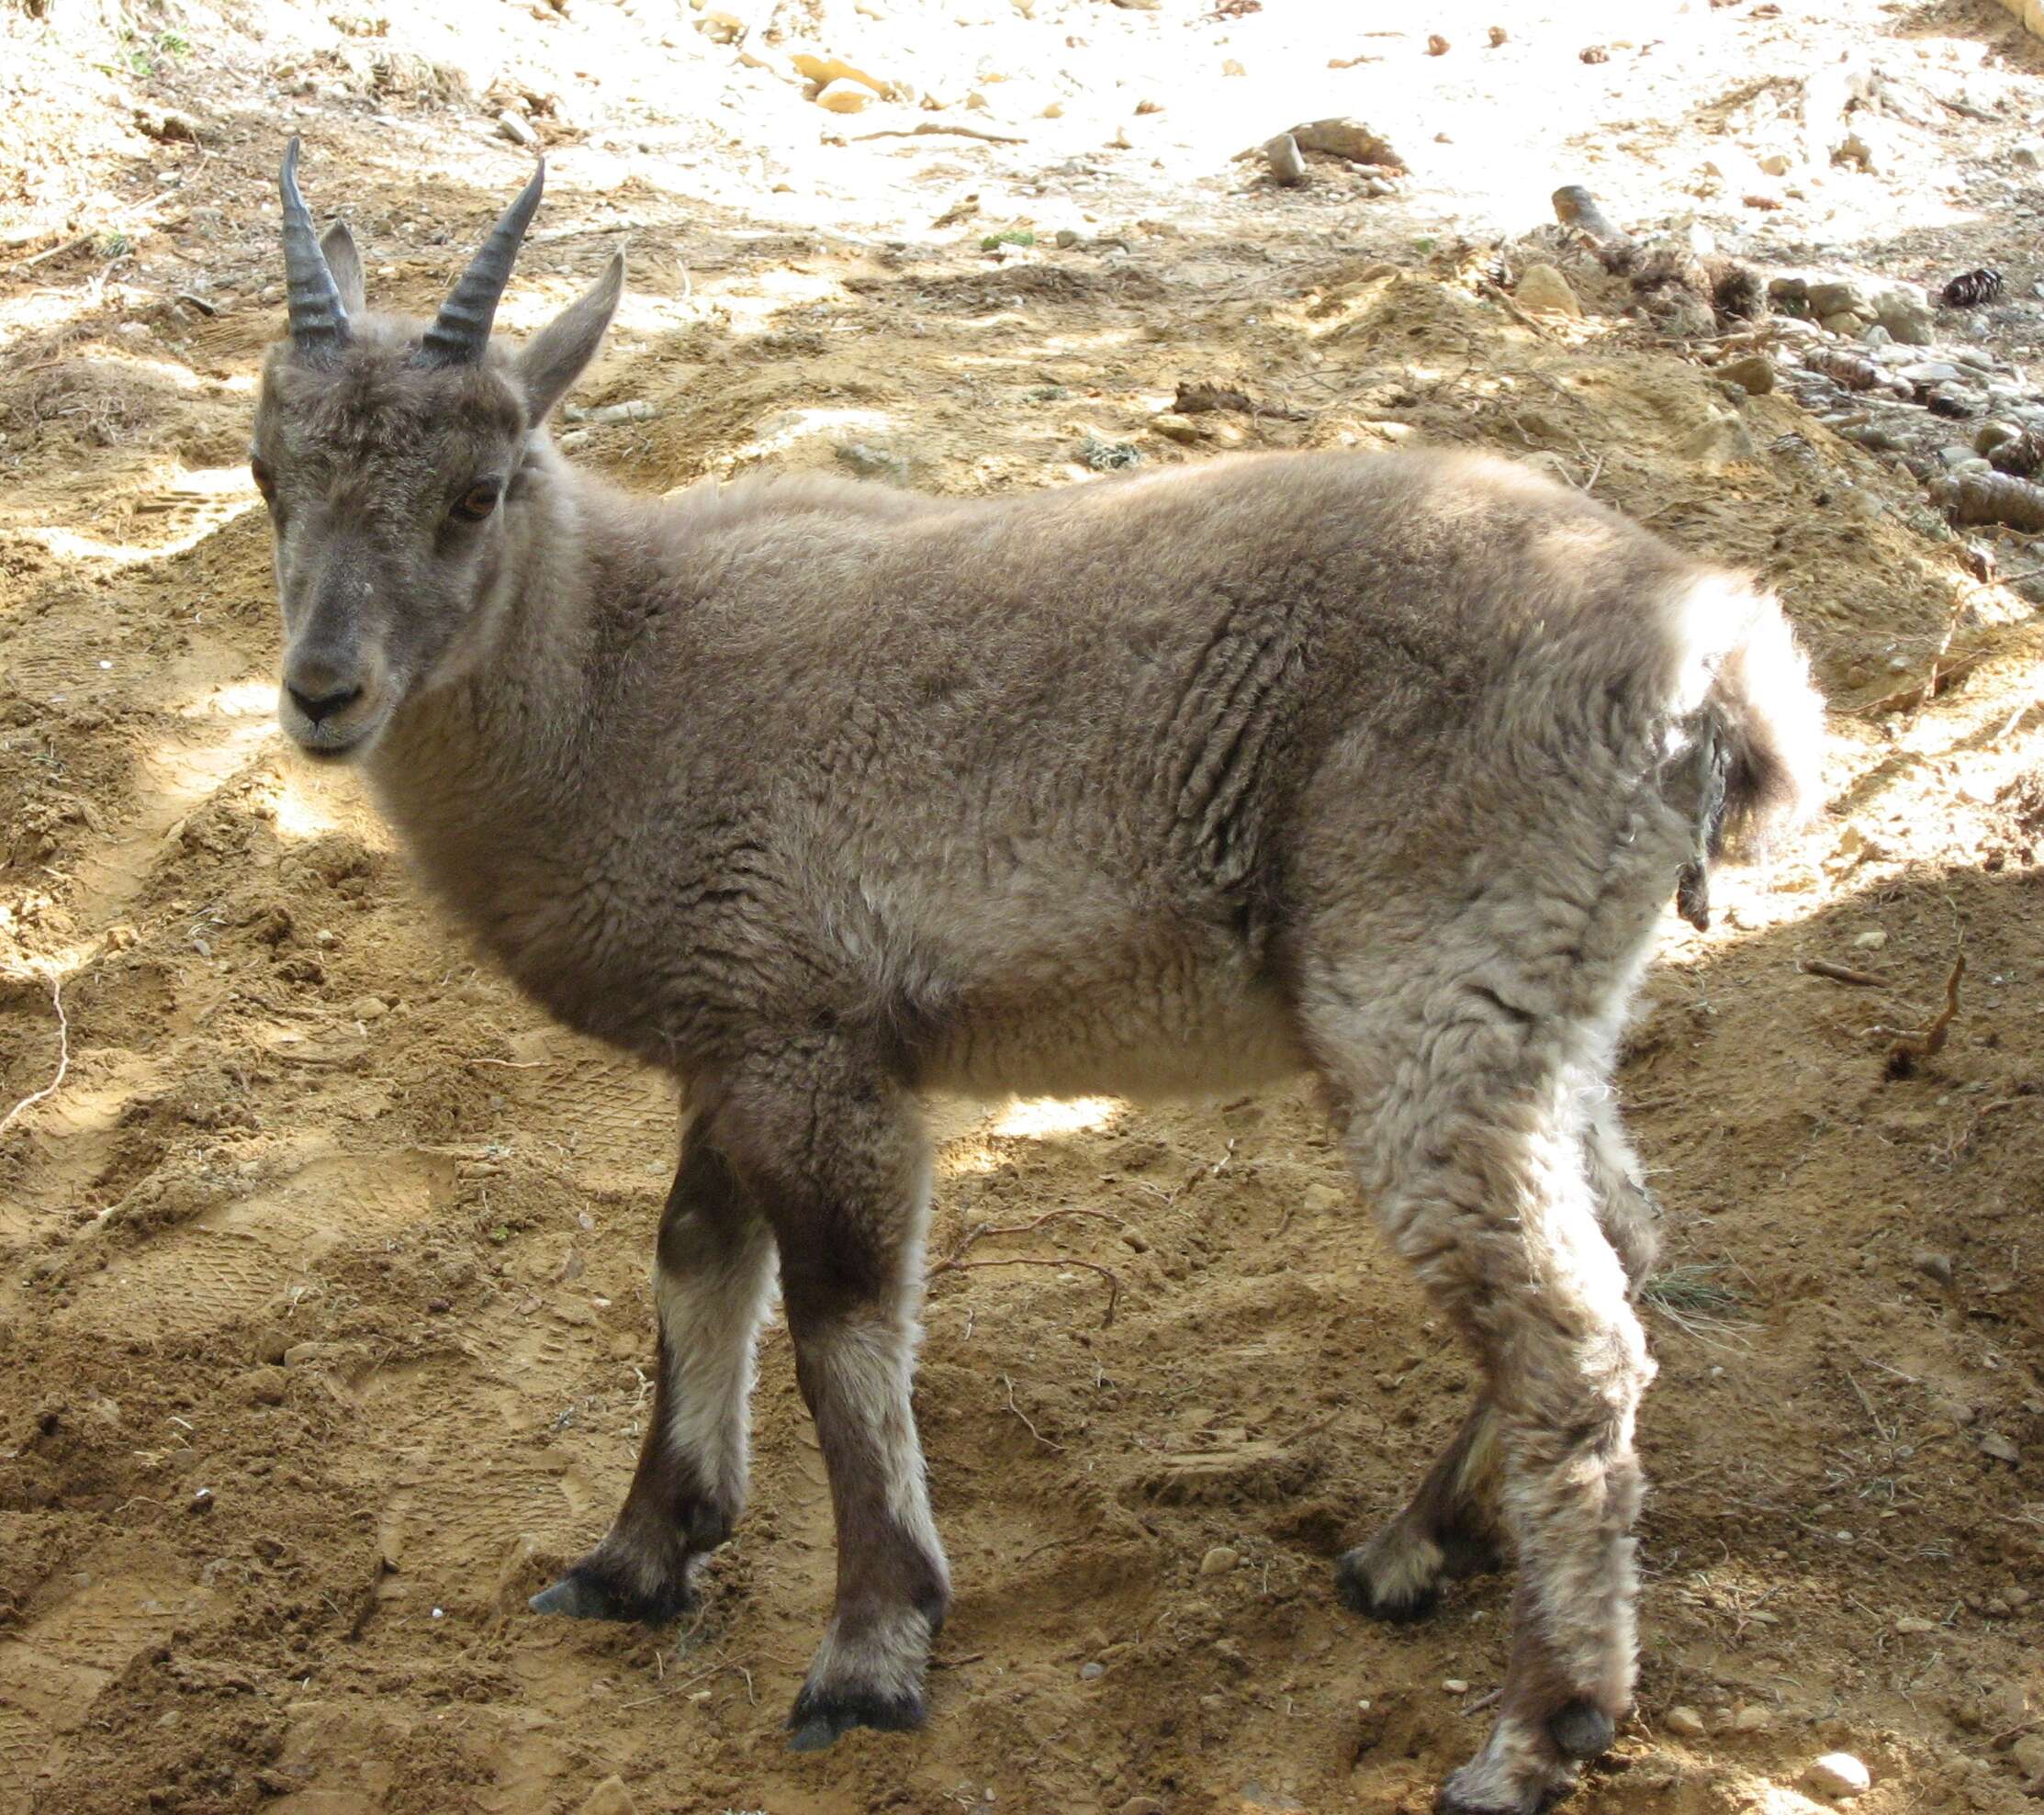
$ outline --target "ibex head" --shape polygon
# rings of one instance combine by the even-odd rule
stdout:
[[[344,224],[318,238],[296,178],[298,141],[292,139],[280,173],[290,331],[266,357],[256,414],[251,471],[270,511],[286,643],[278,716],[287,733],[307,750],[333,757],[365,748],[408,695],[455,677],[476,655],[521,543],[522,511],[546,416],[593,355],[622,294],[623,253],[614,256],[599,282],[516,353],[490,343],[491,321],[543,187],[543,166],[500,220],[430,324],[365,313],[361,258]]]

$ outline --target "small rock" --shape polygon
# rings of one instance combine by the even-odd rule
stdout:
[[[1138,116],[1153,115],[1162,111],[1162,104],[1151,97],[1146,97],[1138,103],[1134,110]]]
[[[1778,177],[1786,175],[1794,166],[1794,160],[1788,154],[1780,151],[1758,155],[1757,162],[1759,170],[1767,175]]]
[[[837,114],[854,114],[863,110],[874,97],[872,92],[863,84],[849,78],[838,78],[825,84],[814,96],[817,106]]]
[[[1464,1679],[1451,1677],[1443,1680],[1441,1686],[1444,1693],[1456,1696],[1465,1695],[1469,1691],[1470,1684]]]
[[[1499,48],[1508,41],[1509,34],[1505,28],[1493,25],[1488,28],[1488,42],[1491,48]]]
[[[1173,411],[1162,411],[1151,419],[1151,427],[1156,432],[1176,442],[1188,444],[1196,443],[1207,438],[1207,431],[1204,425],[1192,419]]]
[[[2044,166],[2044,144],[2038,141],[2026,141],[2016,146],[2010,153],[2010,162],[2020,168],[2036,169]]]
[[[1734,1731],[1741,1732],[1757,1732],[1768,1731],[1773,1725],[1773,1717],[1769,1709],[1755,1705],[1745,1705],[1735,1710],[1732,1724]]]
[[[1427,44],[1427,51],[1430,56],[1438,57],[1447,54],[1451,48],[1450,42],[1444,36],[1434,34],[1429,37]]]
[[[495,123],[500,135],[519,146],[528,149],[535,148],[539,142],[537,133],[522,116],[507,108],[496,115]]]
[[[1219,1545],[1209,1549],[1202,1557],[1198,1569],[1198,1574],[1203,1577],[1212,1576],[1230,1571],[1235,1568],[1240,1560],[1239,1552],[1226,1545]]]
[[[1949,1286],[1955,1282],[1955,1270],[1950,1255],[1934,1250],[1925,1249],[1916,1254],[1914,1263],[1917,1270],[1941,1285]]]
[[[1891,346],[1896,338],[1888,329],[1878,321],[1865,328],[1860,337],[1863,343],[1871,348],[1880,348]]]
[[[1765,395],[1775,389],[1776,376],[1774,365],[1764,354],[1755,353],[1723,364],[1716,369],[1717,376],[1740,386],[1750,395]]]
[[[2000,420],[1991,419],[1982,423],[1976,431],[1973,443],[1975,451],[1983,456],[1991,454],[1994,448],[2017,439],[2021,431],[2015,426]]]
[[[1918,361],[1897,368],[1897,375],[1917,388],[1927,389],[1936,386],[1962,382],[1965,375],[1960,367],[1943,361]]]
[[[1581,305],[1566,279],[1555,267],[1545,263],[1534,263],[1527,267],[1522,274],[1514,294],[1521,306],[1526,308],[1578,317],[1582,315]]]
[[[720,9],[704,11],[696,21],[696,28],[713,42],[724,44],[736,43],[747,34],[746,21],[737,15]]]
[[[288,1381],[286,1372],[279,1366],[266,1365],[253,1369],[241,1377],[241,1384],[250,1400],[254,1404],[274,1405],[282,1403],[286,1395]]]
[[[1808,284],[1807,301],[1811,314],[1822,319],[1842,313],[1872,319],[1877,311],[1867,293],[1859,285],[1847,280],[1825,280]]]
[[[1899,1616],[1894,1622],[1894,1629],[1898,1634],[1912,1635],[1926,1634],[1939,1630],[1938,1622],[1917,1616]]]
[[[1406,168],[1405,160],[1394,150],[1388,141],[1360,120],[1350,117],[1333,117],[1296,125],[1290,133],[1302,150],[1341,157],[1353,162],[1386,166],[1401,171]]]
[[[2044,1785],[2044,1735],[2032,1733],[2016,1742],[2010,1750],[2010,1755],[2027,1785]]]
[[[839,445],[835,451],[835,458],[863,476],[881,479],[898,486],[907,486],[909,476],[907,462],[899,454],[860,443],[849,443]]]
[[[1105,1674],[1106,1666],[1096,1661],[1091,1661],[1083,1665],[1079,1673],[1083,1681],[1095,1681]]]
[[[1885,947],[1889,936],[1885,929],[1874,928],[1856,936],[1852,942],[1855,948],[1864,950],[1877,950]]]
[[[1850,1753],[1836,1752],[1822,1755],[1812,1764],[1806,1774],[1806,1781],[1820,1793],[1838,1799],[1847,1799],[1864,1794],[1871,1786],[1871,1776],[1866,1765]]]
[[[1298,145],[1293,135],[1287,132],[1277,135],[1263,144],[1263,153],[1274,180],[1283,186],[1295,186],[1306,181],[1307,167]]]
[[[1870,174],[1881,174],[1892,166],[1889,140],[1865,115],[1855,115],[1855,127],[1833,149],[1833,162],[1855,164]]]
[[[1308,1212],[1318,1213],[1340,1211],[1353,1203],[1350,1193],[1336,1186],[1317,1182],[1306,1186],[1302,1195],[1302,1204]]]
[[[1894,341],[1911,345],[1928,345],[1935,337],[1935,318],[1927,296],[1919,286],[1896,285],[1885,289],[1875,299],[1877,322]]]
[[[1706,1731],[1705,1723],[1701,1714],[1694,1709],[1684,1705],[1669,1709],[1662,1723],[1668,1732],[1686,1738],[1701,1737]]]
[[[1963,466],[1969,466],[1978,458],[1970,445],[1955,443],[1939,450],[1938,457],[1942,465],[1949,470],[1957,470]]]
[[[388,1013],[388,1005],[378,997],[369,995],[359,999],[350,1004],[347,1014],[361,1022],[369,1023],[381,1019]]]
[[[1165,1805],[1154,1797],[1140,1795],[1129,1798],[1120,1808],[1117,1815],[1166,1815]]]
[[[613,1775],[601,1781],[580,1807],[578,1815],[635,1815],[635,1804],[621,1777]]]

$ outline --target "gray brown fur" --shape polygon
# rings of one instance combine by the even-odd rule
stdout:
[[[1617,1126],[1608,1081],[1626,1003],[1683,867],[1794,814],[1811,786],[1820,709],[1777,606],[1582,499],[1509,465],[1460,454],[1254,456],[992,501],[938,499],[810,477],[696,487],[668,501],[629,497],[567,465],[544,420],[594,350],[617,298],[622,265],[522,351],[421,361],[420,325],[365,316],[352,245],[325,241],[347,316],[340,344],[281,342],[265,365],[254,444],[275,518],[286,642],[282,720],[306,748],[359,760],[422,877],[514,979],[564,1022],[667,1068],[683,1083],[690,1121],[657,1252],[660,1384],[636,1479],[611,1535],[536,1604],[548,1610],[661,1618],[686,1602],[691,1565],[731,1529],[745,1496],[745,1395],[774,1261],[839,1521],[837,1607],[792,1719],[798,1744],[922,1719],[922,1671],[949,1593],[908,1400],[931,1167],[916,1092],[1229,1092],[1312,1070],[1325,1082],[1365,1196],[1485,1372],[1481,1406],[1407,1512],[1342,1564],[1343,1592],[1374,1613],[1418,1611],[1443,1574],[1516,1553],[1515,1632],[1496,1730],[1442,1792],[1445,1809],[1529,1811],[1564,1789],[1628,1707],[1634,1670],[1634,1408],[1653,1369],[1628,1298],[1654,1252],[1654,1216]],[[472,524],[449,514],[477,479],[497,476],[503,501]]]

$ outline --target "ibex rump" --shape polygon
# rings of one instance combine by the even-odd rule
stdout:
[[[635,1482],[610,1534],[533,1604],[544,1612],[663,1619],[688,1604],[691,1564],[729,1534],[745,1496],[753,1349],[777,1270],[800,1381],[828,1468],[839,1540],[835,1614],[790,1718],[798,1747],[923,1720],[923,1671],[949,1593],[909,1400],[931,1165],[915,1092],[1230,1090],[1308,1070],[1324,1081],[1365,1193],[1485,1372],[1480,1406],[1405,1512],[1339,1564],[1343,1595],[1386,1619],[1423,1611],[1443,1575],[1517,1553],[1516,1630],[1495,1730],[1442,1792],[1444,1809],[1529,1811],[1565,1789],[1628,1707],[1634,1671],[1634,1407],[1652,1370],[1629,1299],[1655,1251],[1654,1219],[1611,1105],[1608,1080],[1623,1014],[1670,890],[1701,919],[1705,866],[1726,838],[1787,814],[1806,791],[1819,714],[1776,605],[1521,468],[1462,455],[1273,456],[989,501],[945,500],[815,479],[697,487],[666,503],[625,496],[565,465],[544,423],[595,350],[621,293],[622,263],[519,352],[490,343],[490,319],[540,188],[535,175],[429,327],[365,314],[359,258],[342,227],[319,243],[295,180],[295,140],[282,182],[292,329],[264,366],[253,465],[272,513],[286,642],[280,717],[306,750],[357,758],[426,878],[522,986],[564,1021],[670,1070],[690,1114],[657,1245],[658,1388]]]

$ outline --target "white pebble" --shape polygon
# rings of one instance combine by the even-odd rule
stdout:
[[[1452,1678],[1443,1679],[1441,1686],[1444,1692],[1452,1695],[1460,1696],[1467,1693],[1471,1685],[1464,1679]]]
[[[1825,1754],[1812,1764],[1806,1776],[1811,1786],[1821,1793],[1836,1798],[1851,1798],[1865,1793],[1871,1787],[1871,1776],[1866,1765],[1852,1753],[1837,1752]]]

